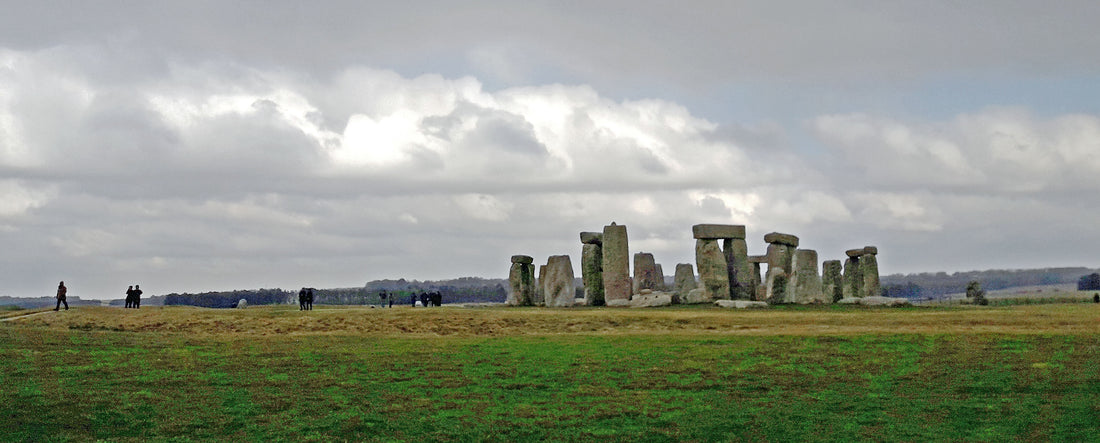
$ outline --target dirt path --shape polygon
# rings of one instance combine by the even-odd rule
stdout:
[[[0,318],[0,322],[4,322],[11,321],[24,318],[40,315],[52,312],[55,312],[51,310],[36,312],[22,315],[4,318]]]

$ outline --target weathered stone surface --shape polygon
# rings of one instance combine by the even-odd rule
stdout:
[[[770,305],[790,303],[792,301],[788,299],[788,290],[789,278],[785,271],[781,268],[769,266],[766,278],[766,296],[765,301]]]
[[[613,224],[605,226],[603,232],[603,272],[605,301],[616,300],[629,300],[632,293],[632,285],[629,270],[629,249],[626,226]]]
[[[665,281],[665,277],[662,265],[659,263],[655,264],[657,281],[657,286],[656,290],[661,291],[665,291],[668,289]]]
[[[654,293],[636,296],[630,301],[630,306],[636,308],[670,306],[672,303],[672,294],[665,292],[652,292]]]
[[[855,297],[844,297],[836,302],[837,304],[846,305],[858,305],[861,298]]]
[[[870,297],[865,297],[859,298],[858,304],[865,306],[907,306],[911,304],[906,298],[898,298],[878,296],[872,296]]]
[[[695,304],[710,303],[714,301],[714,299],[710,297],[704,288],[696,288],[687,292],[687,294],[681,296],[681,302],[684,304]]]
[[[584,287],[584,297],[587,305],[596,306],[601,306],[605,304],[603,281],[603,270],[602,245],[598,244],[587,243],[582,245],[582,280]]]
[[[613,299],[607,301],[606,306],[611,307],[627,307],[631,306],[631,301],[628,299]]]
[[[548,307],[568,307],[573,305],[576,292],[575,287],[575,281],[574,272],[569,255],[557,255],[555,256],[550,256],[546,265],[545,304]]]
[[[655,292],[653,289],[642,289],[635,295],[646,295],[651,294]]]
[[[827,300],[822,291],[822,282],[817,270],[818,257],[816,250],[798,249],[795,253],[792,266],[793,270],[789,284],[789,297],[794,303],[805,304],[823,304],[832,302],[831,298]]]
[[[750,255],[749,257],[748,255],[748,260],[752,263],[768,263],[768,256],[766,255]]]
[[[859,257],[863,255],[864,254],[864,250],[865,249],[862,248],[858,249],[850,249],[845,251],[845,254],[849,257]]]
[[[744,309],[751,309],[768,308],[768,304],[764,302],[760,301],[734,300],[718,300],[714,302],[717,306],[725,308]]]
[[[602,243],[603,236],[602,232],[580,232],[580,241],[584,244],[590,244],[601,245]]]
[[[693,265],[686,263],[681,263],[676,265],[674,280],[674,302],[682,302],[683,297],[685,297],[689,291],[697,287]]]
[[[574,301],[574,306],[587,306],[588,304],[587,300],[584,298],[575,298]]]
[[[248,304],[246,300],[245,299],[241,299],[238,301],[238,305],[237,303],[236,308],[241,309],[247,308]]]
[[[753,270],[753,283],[754,285],[753,300],[763,300],[762,292],[764,287],[761,271],[762,271],[761,262],[752,262]]]
[[[533,257],[525,255],[514,255],[510,258],[512,263],[533,264]]]
[[[730,299],[751,300],[755,294],[755,288],[753,276],[753,264],[748,260],[747,243],[743,238],[737,239],[723,239],[723,250],[727,263],[727,269],[730,287]]]
[[[649,289],[651,290],[658,289],[658,280],[655,259],[651,253],[640,252],[634,254],[634,264],[633,293],[636,294],[643,289]]]
[[[765,242],[771,244],[781,244],[793,247],[797,247],[799,243],[798,237],[790,234],[786,234],[775,232],[766,234],[764,238]]]
[[[822,291],[826,299],[833,303],[837,302],[844,297],[843,292],[842,265],[841,261],[837,260],[828,260],[823,263],[822,282]]]
[[[509,290],[507,295],[506,304],[513,306],[532,306],[536,297],[535,293],[537,292],[535,285],[534,266],[530,263],[521,263],[513,262],[509,274]]]
[[[864,297],[871,297],[882,296],[881,291],[879,271],[877,263],[877,257],[873,254],[865,254],[859,258],[859,266],[863,281],[862,288],[862,293]]]
[[[718,245],[717,240],[699,239],[696,243],[696,263],[703,289],[709,298],[706,302],[719,299],[728,299],[730,295],[728,271],[725,258]]]
[[[692,227],[693,235],[694,239],[746,239],[746,231],[745,226],[741,225],[707,224],[697,224]]]
[[[546,288],[547,278],[547,265],[540,265],[539,270],[538,279],[536,285],[537,290],[536,291],[535,296],[532,301],[534,306],[544,306],[547,292]]]
[[[773,268],[781,269],[789,276],[793,270],[792,265],[795,248],[784,244],[777,243],[769,244],[767,249],[768,263],[768,273]]]
[[[858,257],[849,256],[844,264],[843,275],[843,294],[844,298],[863,297],[862,289],[863,283],[863,278],[860,269]]]
[[[863,254],[868,254],[877,255],[878,253],[878,248],[874,246],[867,246],[863,248]]]

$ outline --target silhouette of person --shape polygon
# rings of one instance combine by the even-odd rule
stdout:
[[[312,310],[313,306],[314,297],[313,288],[309,288],[307,289],[306,298],[306,310]]]
[[[301,311],[305,310],[306,306],[306,289],[304,286],[299,292],[298,296],[299,298],[300,311]]]
[[[131,284],[126,291],[125,306],[125,308],[131,308],[133,305],[133,287]]]
[[[430,296],[432,304],[436,307],[440,307],[441,305],[442,296],[440,292],[438,291],[433,291]]]
[[[422,304],[423,307],[428,307],[429,305],[429,296],[427,293],[423,292],[420,295],[420,300]]]
[[[380,300],[380,308],[384,308],[386,304],[387,294],[386,290],[381,290],[379,294]]]
[[[1093,298],[1093,302],[1096,303],[1100,303],[1100,293],[1095,293]]]
[[[56,296],[57,300],[57,304],[54,311],[58,311],[63,302],[66,310],[70,309],[67,303],[67,289],[65,286],[63,281],[61,281],[57,290],[57,294]]]
[[[134,285],[133,296],[133,308],[138,309],[140,308],[141,294],[142,296],[143,291],[141,290],[139,285]]]

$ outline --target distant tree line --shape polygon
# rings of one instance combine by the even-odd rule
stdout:
[[[1088,275],[1082,276],[1078,281],[1078,290],[1100,290],[1100,273],[1093,273]]]
[[[506,298],[506,279],[485,279],[473,277],[465,277],[453,280],[435,281],[379,280],[370,282],[359,288],[342,288],[314,289],[314,304],[329,305],[377,305],[382,303],[380,294],[384,289],[390,296],[394,296],[393,304],[408,304],[412,302],[412,297],[423,292],[439,291],[442,295],[444,304],[465,303],[504,302]],[[231,308],[236,306],[239,300],[244,299],[250,305],[281,304],[296,304],[298,290],[274,289],[218,291],[195,294],[185,293],[164,295],[164,305],[185,305],[215,308]]]
[[[882,286],[884,295],[917,299],[935,298],[954,293],[963,293],[970,282],[976,281],[986,290],[998,290],[1012,287],[1049,285],[1078,283],[1079,288],[1085,277],[1080,276],[1094,271],[1083,267],[1055,268],[1020,270],[997,270],[958,272],[951,274],[945,273],[895,274],[882,277]],[[1100,285],[1100,274],[1097,274],[1097,284]]]

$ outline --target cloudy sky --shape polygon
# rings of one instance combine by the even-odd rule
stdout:
[[[511,254],[529,254],[542,264],[548,255],[569,254],[579,263],[579,233],[614,222],[629,226],[631,252],[652,252],[665,269],[693,260],[692,223],[747,224],[750,253],[764,253],[763,234],[774,231],[796,234],[824,259],[841,258],[845,249],[877,244],[882,273],[1100,265],[1100,56],[1100,1],[733,1],[697,2],[591,1],[342,2],[220,1],[138,2],[1,1],[0,31],[0,296],[49,296],[61,279],[81,298],[120,298],[127,285],[140,283],[148,294],[268,287],[347,287],[382,278],[437,279],[466,276],[505,277]]]

